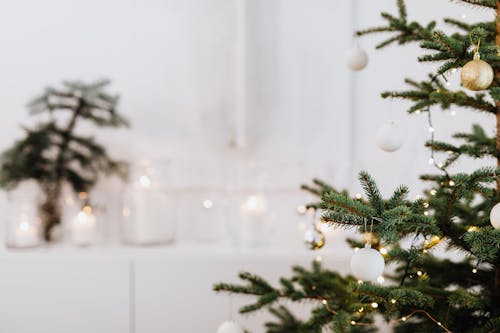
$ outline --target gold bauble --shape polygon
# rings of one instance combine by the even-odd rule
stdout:
[[[310,229],[306,230],[304,237],[305,245],[311,250],[316,250],[320,249],[324,246],[325,242],[325,237],[323,233],[315,226],[312,226]]]
[[[480,59],[479,55],[477,52],[474,56],[474,59],[468,62],[463,66],[460,77],[462,85],[466,88],[473,91],[478,91],[483,90],[488,88],[492,82],[494,77],[494,73],[492,67],[486,62]]]

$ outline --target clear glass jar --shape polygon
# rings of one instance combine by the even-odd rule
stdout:
[[[44,244],[42,237],[42,224],[38,212],[38,206],[42,198],[40,190],[36,183],[27,181],[22,183],[14,190],[7,192],[6,223],[6,246],[9,248],[32,248]]]
[[[143,160],[136,165],[131,165],[130,176],[124,192],[122,212],[123,221],[122,230],[124,243],[138,245],[154,245],[169,244],[174,242],[176,229],[174,197],[169,193],[168,173],[169,167],[169,163],[165,161],[153,160]]]

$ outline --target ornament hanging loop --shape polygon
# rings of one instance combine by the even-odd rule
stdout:
[[[474,51],[473,59],[476,60],[480,60],[480,52],[479,54],[480,45],[481,41],[479,37],[478,39],[478,42],[476,47]]]

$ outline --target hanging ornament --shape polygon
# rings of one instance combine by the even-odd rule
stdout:
[[[500,229],[500,203],[497,203],[492,209],[490,212],[490,221],[492,225],[495,229]]]
[[[217,333],[244,333],[244,331],[242,327],[240,325],[233,321],[226,321],[221,324],[217,330]]]
[[[397,150],[402,146],[403,140],[401,132],[397,125],[394,121],[390,121],[383,125],[377,130],[376,135],[376,142],[379,147],[383,150],[387,152],[393,152]]]
[[[354,71],[359,71],[363,69],[367,66],[368,62],[368,57],[367,52],[362,49],[358,46],[356,46],[351,49],[348,52],[346,56],[346,62],[349,68]]]
[[[382,255],[378,250],[372,249],[370,244],[366,242],[365,248],[360,249],[353,254],[350,264],[353,275],[357,278],[363,281],[377,281],[377,278],[383,274],[385,267],[385,263],[384,259]]]
[[[474,53],[473,59],[465,64],[462,69],[460,77],[462,85],[466,88],[473,91],[478,91],[483,90],[488,88],[492,82],[494,77],[494,72],[491,66],[486,62],[480,59],[479,49],[480,43],[480,39]]]
[[[318,229],[316,225],[313,225],[305,232],[304,237],[305,244],[309,250],[316,250],[320,249],[324,246],[325,242],[325,237],[323,233]]]

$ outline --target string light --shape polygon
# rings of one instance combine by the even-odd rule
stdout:
[[[350,323],[352,324],[350,325],[354,325],[352,326],[356,325],[356,323],[353,319]]]
[[[449,181],[449,186],[454,186],[455,184],[456,183],[452,180]]]
[[[473,268],[472,271],[472,273],[476,274],[478,270],[475,268]]]
[[[420,276],[424,275],[423,274],[422,271],[417,271],[417,275]]]
[[[371,307],[374,308],[378,308],[379,304],[378,306],[378,303],[374,302],[372,304],[371,302]]]
[[[322,262],[322,257],[323,256],[319,255],[315,257],[315,261],[318,262]]]
[[[299,205],[297,208],[297,213],[300,214],[305,214],[307,211],[307,209],[305,205]]]
[[[213,203],[212,200],[208,199],[207,199],[205,200],[204,200],[202,204],[204,208],[209,209],[213,207]]]
[[[396,299],[391,299],[391,303],[394,304],[396,304],[397,300],[396,302]]]
[[[430,192],[431,195],[434,196],[438,193],[437,192],[435,189],[432,189]]]
[[[388,250],[386,248],[382,247],[382,249],[381,247],[379,251],[382,255],[386,255],[388,254]]]
[[[355,196],[356,199],[361,199],[362,197],[363,196],[359,193],[358,192]]]
[[[327,303],[327,300],[322,300],[322,303],[325,305],[327,305],[328,301]]]

